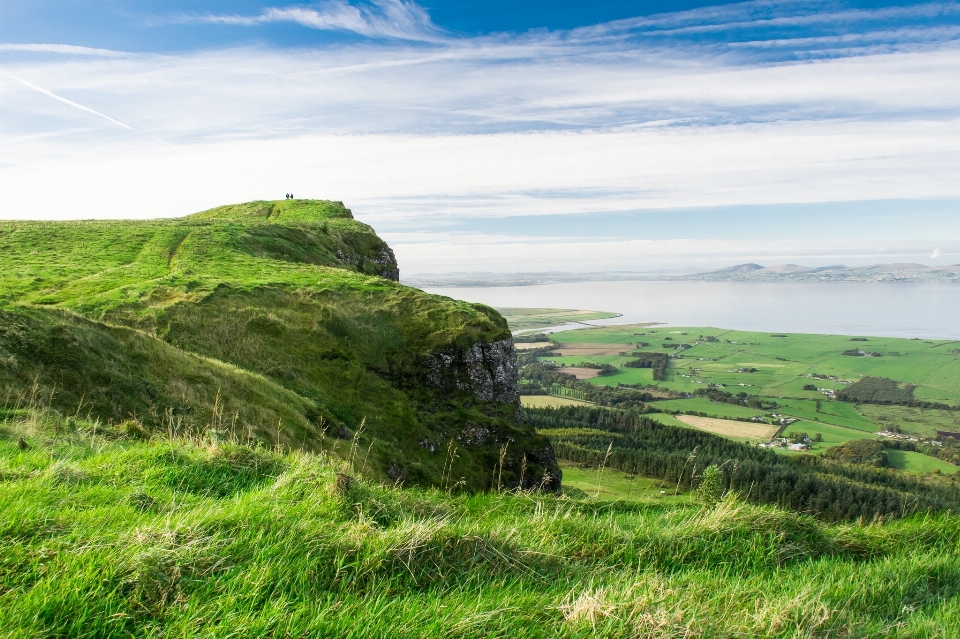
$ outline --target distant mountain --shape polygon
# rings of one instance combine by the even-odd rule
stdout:
[[[762,270],[764,267],[758,264],[752,263],[747,263],[743,264],[737,265],[723,269],[716,272],[726,272],[733,273],[750,272],[758,270]]]
[[[942,266],[931,266],[915,263],[902,263],[880,264],[857,267],[849,267],[842,265],[819,267],[808,267],[795,264],[781,264],[765,267],[750,263],[702,273],[681,276],[668,279],[706,281],[763,281],[767,282],[790,281],[856,281],[873,282],[878,281],[901,282],[960,282],[960,265]]]
[[[613,271],[580,273],[555,271],[508,273],[473,272],[469,273],[454,272],[441,274],[423,273],[402,277],[402,283],[419,288],[452,287],[483,287],[526,286],[547,284],[604,281],[670,280],[691,274],[689,270],[639,271]]]
[[[648,271],[614,271],[581,273],[552,271],[511,273],[472,272],[468,273],[420,274],[402,277],[403,284],[420,288],[464,287],[507,287],[600,281],[749,281],[768,282],[791,281],[865,281],[918,282],[960,282],[960,265],[930,266],[917,263],[897,263],[850,267],[839,265],[813,267],[789,263],[766,266],[755,263],[744,263],[712,271],[695,273],[672,270]]]

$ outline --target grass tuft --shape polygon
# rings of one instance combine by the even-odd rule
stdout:
[[[336,477],[353,472],[346,460],[329,454],[191,437],[142,439],[119,428],[78,419],[54,441],[48,414],[21,412],[0,418],[0,603],[0,637],[261,636],[442,637],[721,637],[921,637],[955,636],[960,630],[960,516],[916,516],[890,521],[832,524],[804,515],[746,503],[734,493],[707,507],[688,498],[636,497],[627,503],[514,491],[465,496],[439,489],[402,488],[355,475],[347,493],[335,495]],[[21,433],[30,435],[31,449],[22,452],[16,442]]]

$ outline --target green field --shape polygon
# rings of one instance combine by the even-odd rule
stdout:
[[[604,500],[624,500],[638,502],[671,503],[681,503],[690,498],[684,490],[677,491],[675,486],[669,486],[660,480],[627,474],[616,469],[606,468],[601,472],[596,468],[581,468],[575,464],[563,463],[561,467],[563,471],[565,489],[572,488],[582,491],[589,498]],[[662,495],[661,490],[665,491]]]
[[[624,368],[630,357],[615,355],[567,355],[541,358],[569,366],[585,361],[607,364],[620,368],[618,373],[588,380],[593,385],[638,384],[676,393],[695,393],[711,386],[733,394],[743,393],[766,402],[776,402],[780,408],[764,411],[697,398],[661,400],[654,405],[663,409],[700,412],[723,418],[750,417],[771,411],[804,420],[788,429],[822,434],[823,439],[817,450],[898,426],[903,433],[924,437],[932,437],[937,429],[960,431],[960,411],[855,404],[831,400],[819,390],[803,390],[805,384],[836,391],[866,375],[884,377],[915,386],[914,397],[922,401],[934,401],[952,405],[960,404],[960,355],[951,354],[958,342],[874,337],[853,341],[850,336],[801,334],[784,335],[695,327],[633,326],[569,329],[551,335],[561,354],[567,344],[618,348],[627,351],[659,352],[679,356],[671,359],[664,380],[653,381],[651,369]],[[842,355],[849,348],[879,354],[871,357]],[[680,351],[662,346],[688,343],[689,348]],[[650,345],[638,347],[644,341]]]
[[[790,334],[786,337],[774,337],[769,333],[730,331],[712,328],[630,327],[577,329],[555,333],[550,337],[561,343],[623,344],[625,348],[635,347],[637,341],[649,342],[650,346],[641,350],[674,353],[678,351],[662,348],[662,344],[671,342],[691,344],[701,336],[718,338],[718,342],[703,342],[679,353],[683,358],[672,361],[667,380],[658,383],[675,390],[692,391],[704,385],[695,383],[701,381],[745,389],[751,394],[773,397],[820,398],[819,392],[801,390],[804,383],[815,382],[819,388],[839,388],[835,380],[814,380],[806,376],[813,373],[836,377],[843,381],[855,381],[864,375],[887,377],[898,381],[917,385],[917,399],[955,404],[960,402],[960,355],[947,353],[959,343],[951,340],[927,341],[896,338],[870,338],[865,342],[852,342],[849,336],[801,334]],[[850,348],[874,349],[885,354],[878,357],[855,357],[840,355]],[[756,373],[730,373],[728,369],[757,368]],[[681,377],[692,368],[703,368],[694,377]]]
[[[897,406],[887,406],[861,405],[860,410],[864,416],[883,429],[888,429],[895,425],[907,432],[930,437],[934,436],[937,430],[952,432],[960,432],[960,412]]]
[[[569,309],[535,308],[496,308],[507,321],[511,330],[515,332],[534,332],[538,329],[549,328],[571,323],[618,317],[618,313]]]
[[[917,452],[897,450],[887,450],[890,465],[905,470],[923,473],[927,472],[956,473],[960,468],[947,462]]]
[[[728,418],[733,419],[739,417],[744,417],[748,418],[764,414],[763,411],[742,406],[712,402],[706,398],[692,398],[688,399],[663,400],[656,402],[655,406],[660,409],[684,412],[702,412],[711,417]]]

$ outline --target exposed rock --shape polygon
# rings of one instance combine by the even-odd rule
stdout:
[[[388,476],[395,484],[403,482],[407,477],[408,472],[406,468],[395,463],[390,465],[387,471]]]
[[[369,260],[381,267],[381,277],[395,281],[399,281],[399,267],[393,250],[387,246],[380,253],[377,257]]]
[[[515,348],[510,338],[490,343],[476,343],[468,349],[454,349],[444,352],[436,353],[424,359],[424,363],[428,369],[427,381],[433,387],[439,390],[457,389],[469,391],[479,400],[485,402],[493,401],[513,403],[519,405],[519,392],[517,387],[519,376]]]
[[[524,475],[522,485],[518,487],[526,490],[533,489],[538,489],[550,492],[554,492],[560,490],[562,482],[562,473],[552,446],[548,445],[539,450],[525,452],[527,466],[541,466],[547,469],[543,475],[537,476],[532,474]]]
[[[344,265],[359,267],[365,262],[371,263],[377,266],[377,274],[381,277],[395,281],[399,281],[399,267],[393,250],[389,246],[385,246],[379,253],[374,256],[363,254],[348,253],[339,249],[336,252],[337,259]]]
[[[484,444],[490,439],[493,434],[491,430],[484,427],[468,424],[456,437],[457,440],[467,446],[480,446]]]

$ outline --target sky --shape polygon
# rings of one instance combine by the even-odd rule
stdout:
[[[553,1],[341,0],[310,3],[163,0],[0,0],[0,219],[146,218],[179,216],[226,203],[295,197],[342,200],[395,248],[403,273],[704,270],[743,262],[857,265],[884,262],[960,264],[960,2],[853,2]]]

